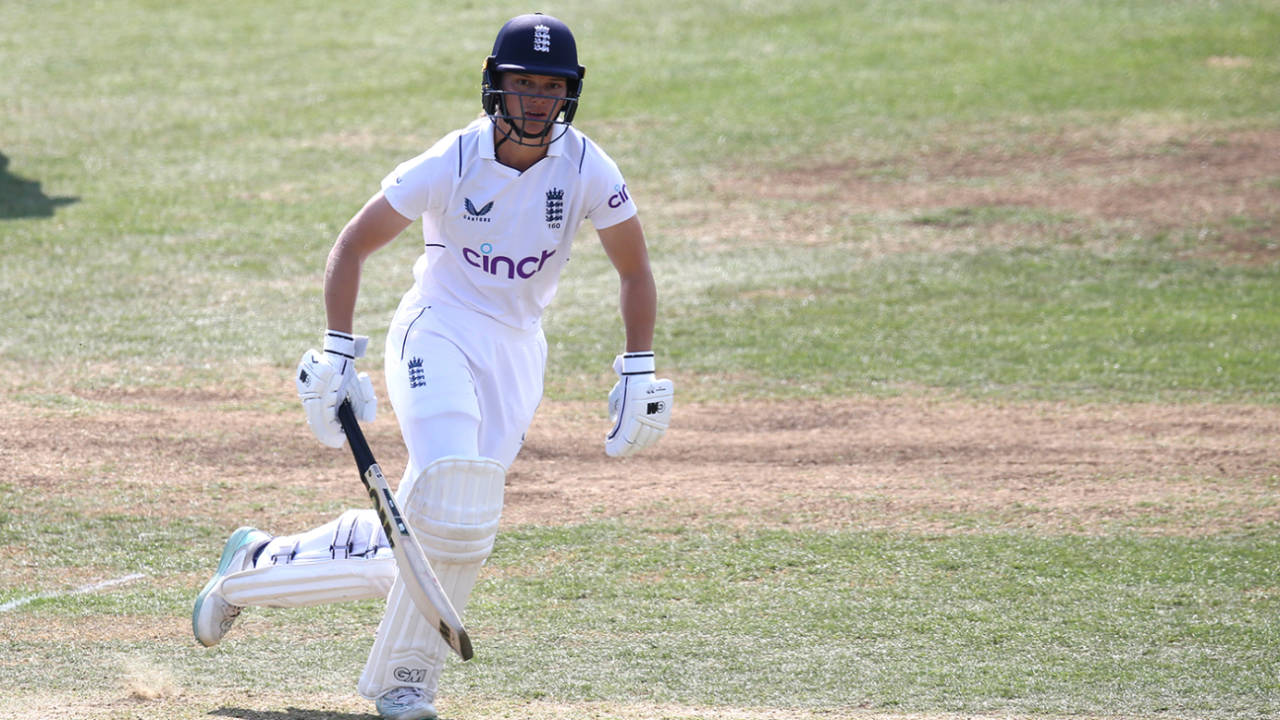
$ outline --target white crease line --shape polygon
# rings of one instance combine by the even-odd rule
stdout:
[[[83,594],[126,583],[145,577],[144,573],[134,573],[125,576],[83,586],[67,592],[44,593],[23,598],[19,598],[0,605],[0,612],[7,612],[37,600],[60,597],[66,595],[72,595]]]

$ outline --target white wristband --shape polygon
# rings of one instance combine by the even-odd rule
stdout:
[[[324,352],[334,354],[349,359],[353,359],[364,356],[367,346],[368,340],[367,336],[356,336],[343,332],[329,329],[325,332],[323,348]]]
[[[619,368],[615,362],[615,368],[621,376],[644,374],[651,374],[655,372],[655,354],[651,351],[641,352],[624,353],[618,357],[621,361]]]

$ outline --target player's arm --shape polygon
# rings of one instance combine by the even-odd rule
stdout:
[[[673,385],[669,379],[655,379],[655,355],[652,351],[657,302],[655,284],[649,262],[643,230],[638,218],[634,216],[626,221],[597,231],[602,243],[620,278],[620,307],[626,334],[626,352],[615,358],[613,367],[619,378],[609,396],[609,409],[613,427],[606,437],[605,450],[611,456],[626,456],[652,445],[661,438],[669,424],[673,398]]]
[[[626,352],[651,351],[656,317],[657,298],[655,282],[651,271],[643,229],[637,215],[625,221],[598,231],[598,235],[607,254],[620,278],[620,308],[626,336]]]
[[[329,254],[326,266],[324,288],[327,324],[322,351],[308,350],[300,361],[296,377],[297,390],[312,431],[321,442],[332,447],[341,447],[346,438],[337,416],[337,409],[344,399],[351,399],[354,412],[361,421],[372,422],[376,416],[376,396],[367,373],[355,373],[355,360],[364,354],[368,338],[353,335],[354,312],[363,262],[371,254],[398,236],[411,222],[392,207],[380,191],[372,197],[343,228]]]
[[[328,329],[349,333],[353,331],[354,313],[363,262],[371,254],[387,244],[407,228],[412,221],[396,211],[379,190],[351,219],[339,234],[328,257],[325,274],[324,293]]]

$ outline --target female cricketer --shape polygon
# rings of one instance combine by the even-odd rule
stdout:
[[[585,75],[570,28],[554,17],[530,13],[504,23],[484,67],[481,92],[484,116],[444,137],[424,153],[396,167],[340,233],[328,257],[323,283],[327,325],[322,350],[309,350],[299,363],[297,387],[311,431],[326,445],[339,448],[346,442],[335,409],[348,398],[361,421],[374,420],[377,400],[368,375],[354,370],[368,340],[353,333],[354,312],[363,261],[421,217],[425,250],[413,266],[414,285],[403,297],[389,328],[384,356],[387,390],[408,450],[408,465],[397,490],[399,504],[456,609],[462,611],[497,535],[507,469],[516,457],[542,396],[547,347],[541,324],[581,222],[590,220],[618,276],[626,348],[612,362],[619,379],[609,396],[612,427],[604,440],[607,455],[623,457],[656,443],[669,425],[674,386],[656,377],[652,344],[657,302],[644,233],[626,183],[612,159],[572,125]],[[405,594],[376,514],[370,510],[350,510],[324,526],[300,534],[275,537],[253,528],[239,528],[226,543],[217,571],[196,598],[192,620],[196,640],[208,647],[220,642],[244,606],[292,607],[383,596],[387,607],[357,689],[386,719],[405,720],[436,718],[435,691],[449,648]]]

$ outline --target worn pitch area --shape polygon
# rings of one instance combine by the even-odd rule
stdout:
[[[1197,536],[1276,529],[1280,524],[1280,459],[1274,452],[1280,408],[1265,406],[979,402],[925,396],[704,404],[677,400],[672,431],[655,450],[621,462],[604,456],[602,442],[607,426],[603,405],[545,401],[509,478],[503,525],[580,523],[606,519],[662,527],[679,524],[936,533],[1005,532]],[[1280,134],[1273,129],[1222,131],[1134,123],[1100,130],[1065,131],[1058,137],[926,147],[873,161],[829,161],[782,171],[727,174],[694,203],[669,202],[666,218],[682,240],[713,245],[762,243],[841,244],[868,256],[1086,238],[1103,252],[1116,238],[1167,233],[1181,259],[1262,266],[1276,261],[1280,206]],[[14,368],[0,402],[0,458],[8,469],[0,485],[23,505],[4,509],[82,523],[175,518],[209,527],[255,525],[277,532],[296,532],[332,518],[340,508],[367,505],[348,453],[321,448],[304,426],[287,370],[271,371],[235,390],[92,389],[48,386],[57,369]],[[370,705],[344,692],[325,697],[245,692],[221,699],[179,689],[165,669],[133,666],[121,668],[122,687],[86,688],[82,697],[27,695],[0,699],[0,717],[147,717],[364,718]],[[0,616],[0,635],[19,632],[58,645],[189,641],[187,619],[91,614],[22,627]],[[735,718],[810,717],[796,712],[534,703],[454,698],[457,713],[498,717]],[[64,568],[30,561],[31,548],[10,532],[0,545],[0,585],[66,593],[113,576],[109,567]],[[395,420],[386,412],[366,433],[393,482],[405,464]],[[162,590],[198,589],[205,573],[176,574],[137,581]],[[901,718],[849,708],[820,714],[823,718]],[[698,378],[674,376],[679,387],[695,387]],[[282,709],[244,715],[244,705]]]
[[[1280,459],[1272,450],[1280,428],[1280,407],[1219,405],[1075,405],[1064,403],[999,403],[901,397],[676,405],[671,433],[653,450],[621,461],[604,455],[602,441],[608,425],[602,405],[545,401],[510,474],[503,524],[565,524],[617,517],[637,523],[695,522],[826,529],[949,532],[1028,530],[1040,533],[1103,533],[1120,529],[1157,534],[1200,535],[1275,525],[1280,511],[1271,499],[1280,483]],[[347,452],[326,449],[316,442],[297,413],[212,391],[84,391],[70,408],[35,408],[10,400],[0,401],[0,421],[9,429],[3,451],[15,490],[42,503],[75,502],[83,518],[108,515],[196,517],[290,533],[330,518],[335,507],[364,505],[364,495]],[[386,411],[365,433],[394,485],[406,458],[394,419]],[[0,570],[9,582],[30,571],[6,564]]]

